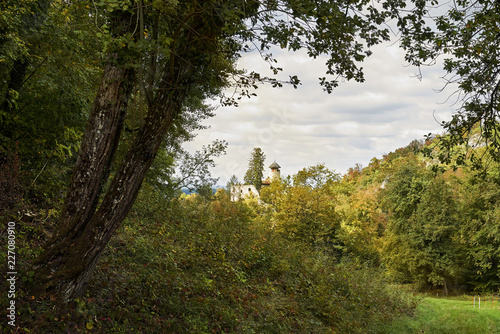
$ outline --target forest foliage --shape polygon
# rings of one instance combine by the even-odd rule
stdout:
[[[20,331],[37,330],[43,332],[48,331],[114,333],[136,332],[159,333],[169,332],[184,333],[238,332],[243,333],[327,333],[333,330],[349,333],[367,333],[378,324],[386,323],[403,314],[411,314],[417,300],[401,291],[390,288],[380,268],[350,261],[343,261],[329,250],[332,244],[324,230],[314,230],[320,235],[310,240],[301,240],[294,234],[278,232],[270,227],[272,213],[254,199],[232,202],[223,189],[207,197],[196,194],[185,195],[169,200],[153,187],[144,187],[124,225],[110,242],[98,266],[85,295],[68,304],[60,304],[54,298],[30,296],[24,288],[34,283],[29,265],[46,236],[37,217],[30,222],[20,223],[22,227],[18,240],[24,261],[20,269],[22,280],[18,297]],[[309,213],[311,218],[325,209]]]
[[[194,332],[325,333],[334,330],[350,333],[368,333],[404,314],[411,314],[418,300],[393,287],[408,283],[415,289],[443,289],[443,293],[498,292],[498,233],[500,187],[497,169],[490,169],[487,178],[471,168],[454,169],[422,155],[423,148],[439,149],[437,136],[433,141],[417,141],[377,159],[364,168],[358,165],[343,176],[321,164],[305,168],[262,189],[260,199],[253,197],[232,201],[224,188],[212,193],[171,196],[147,181],[124,225],[110,242],[98,266],[85,296],[64,307],[54,308],[54,301],[20,293],[24,328],[55,328],[77,332],[90,328],[97,332],[149,331],[190,333]],[[29,264],[47,233],[47,223],[51,218],[39,212],[36,217],[25,217],[19,222],[22,227],[23,284],[32,285]]]
[[[2,129],[0,160],[5,168],[7,157],[14,151],[28,167],[27,179],[42,186],[31,197],[49,201],[56,198],[65,202],[58,214],[58,224],[33,267],[41,291],[34,294],[49,292],[66,302],[82,295],[106,246],[131,209],[141,186],[157,156],[162,156],[168,172],[176,161],[186,177],[212,163],[203,153],[196,155],[204,165],[178,160],[183,154],[180,143],[191,138],[204,118],[214,116],[207,100],[218,99],[221,105],[237,105],[240,98],[255,96],[249,92],[263,82],[278,88],[287,83],[297,88],[301,80],[291,72],[286,80],[278,74],[284,70],[278,66],[271,49],[304,50],[310,58],[322,57],[326,76],[319,78],[320,85],[329,93],[342,79],[364,81],[363,68],[358,64],[373,53],[369,48],[389,38],[389,29],[382,24],[390,12],[364,0],[347,2],[313,1],[205,1],[107,0],[95,1],[25,0],[21,1],[5,1],[0,4],[0,58],[2,77],[0,84],[0,125]],[[265,76],[252,70],[237,68],[237,60],[250,51],[258,53],[274,74]],[[46,82],[38,91],[30,87],[56,75],[63,76],[64,65],[71,68],[74,62],[76,72],[69,75],[75,82]],[[41,103],[46,95],[55,105],[44,115],[37,113],[40,108],[29,103]],[[48,149],[45,157],[40,149],[33,153],[30,142],[39,140]],[[188,185],[199,189],[208,189],[198,173],[198,179]],[[171,180],[163,173],[163,180],[180,186],[183,180]],[[37,121],[46,125],[38,138]],[[84,86],[81,96],[72,93]],[[46,179],[50,170],[53,176]]]
[[[415,1],[415,8],[401,11],[407,2],[393,1],[374,7],[367,1],[242,1],[244,10],[230,2],[108,0],[104,1],[8,0],[0,2],[0,203],[1,245],[5,250],[6,222],[16,221],[19,281],[17,295],[18,332],[119,332],[367,333],[402,314],[412,314],[416,300],[393,286],[406,283],[420,289],[439,288],[445,292],[498,292],[500,285],[500,189],[498,107],[499,90],[498,51],[498,2],[457,1],[457,6],[436,19],[436,31],[427,27],[427,2]],[[326,75],[319,82],[328,93],[343,79],[365,81],[359,63],[371,54],[370,47],[390,37],[383,23],[391,17],[397,20],[408,62],[417,66],[446,54],[445,68],[466,98],[458,113],[444,126],[448,134],[417,141],[377,159],[364,168],[357,164],[343,176],[321,164],[307,167],[262,189],[259,197],[232,201],[223,189],[213,195],[212,186],[218,181],[208,173],[228,144],[218,140],[193,154],[183,151],[182,143],[192,139],[204,120],[215,115],[206,98],[220,97],[222,105],[237,105],[240,97],[250,97],[249,89],[264,82],[280,88],[285,82],[236,69],[235,62],[243,53],[258,50],[275,75],[281,71],[270,51],[274,46],[293,51],[305,49],[312,58],[326,55]],[[264,154],[257,150],[250,164],[256,172],[244,178],[259,188]],[[115,113],[105,131],[87,121],[93,117]],[[79,182],[72,170],[87,163],[99,165],[77,171],[93,182]],[[89,147],[102,148],[108,154],[88,160]],[[68,288],[66,304],[57,299],[57,288]],[[91,253],[93,257],[72,272],[82,255]],[[98,145],[91,138],[107,133],[112,137]],[[239,94],[225,97],[222,89],[232,86]],[[196,195],[181,195],[182,186],[197,191]],[[296,87],[301,81],[291,74],[287,83]],[[32,293],[43,285],[56,293]],[[119,92],[118,97],[99,100],[106,93]],[[133,184],[124,197],[120,188]]]

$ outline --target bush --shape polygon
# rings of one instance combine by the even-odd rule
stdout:
[[[112,240],[97,267],[86,296],[65,307],[58,307],[47,300],[34,301],[26,299],[20,312],[25,315],[22,323],[25,328],[44,330],[49,323],[54,331],[75,333],[89,331],[99,333],[305,333],[368,333],[373,324],[386,322],[400,314],[412,312],[412,301],[392,293],[375,269],[357,267],[348,263],[338,264],[333,258],[282,237],[263,225],[254,225],[255,211],[242,202],[234,203],[220,196],[210,200],[191,195],[179,198],[169,203],[154,202],[147,210],[141,202],[134,208],[120,230]]]

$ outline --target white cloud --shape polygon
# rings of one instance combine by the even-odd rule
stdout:
[[[312,61],[302,52],[288,53],[281,51],[277,53],[278,65],[284,68],[285,75],[298,75],[303,84],[297,89],[288,86],[275,90],[269,85],[260,86],[257,90],[258,97],[241,101],[238,107],[220,107],[215,117],[205,122],[212,127],[199,133],[197,139],[187,144],[186,148],[192,152],[215,139],[226,139],[229,143],[227,155],[217,159],[218,167],[213,170],[213,175],[220,178],[220,184],[225,184],[233,173],[241,180],[246,170],[251,151],[255,147],[260,147],[267,156],[266,167],[275,159],[282,167],[282,175],[292,175],[302,168],[321,163],[341,173],[358,163],[366,166],[373,157],[379,157],[409,143],[414,139],[421,139],[428,133],[443,132],[438,122],[447,119],[453,110],[448,105],[437,103],[446,100],[446,93],[436,94],[434,90],[442,87],[444,83],[439,77],[443,75],[440,66],[424,69],[422,81],[415,78],[416,69],[404,65],[403,52],[395,46],[378,46],[373,48],[374,54],[363,65],[366,81],[362,83],[344,82],[329,95],[322,91],[318,79],[325,73],[324,62],[320,59]],[[239,65],[251,71],[267,72],[268,65],[253,53],[242,58]]]

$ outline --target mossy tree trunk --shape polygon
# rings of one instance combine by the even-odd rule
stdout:
[[[150,102],[148,112],[143,124],[135,136],[124,158],[106,189],[106,193],[100,196],[102,186],[108,181],[110,164],[117,148],[134,77],[132,67],[113,56],[105,68],[103,78],[95,99],[94,105],[62,212],[59,218],[57,229],[41,255],[36,261],[34,267],[37,280],[43,293],[54,295],[65,302],[82,295],[85,290],[98,261],[108,242],[127,215],[137,196],[144,178],[162,144],[165,135],[181,110],[187,97],[203,78],[209,82],[203,71],[210,68],[211,58],[217,56],[212,46],[221,28],[194,15],[186,15],[187,19],[181,22],[177,35],[179,40],[172,43],[169,65],[160,79],[154,100]],[[118,20],[117,24],[122,27],[128,22],[136,22],[132,18],[133,14],[121,12],[122,21]],[[206,14],[202,10],[196,13]]]
[[[65,300],[69,300],[83,294],[97,262],[106,245],[127,214],[135,200],[146,172],[150,167],[161,144],[164,134],[171,124],[179,107],[177,101],[171,100],[149,114],[137,137],[112,181],[97,210],[84,223],[81,213],[76,209],[72,211],[67,211],[60,222],[66,225],[66,229],[58,233],[58,238],[51,243],[45,252],[38,260],[38,277],[42,279],[45,289],[50,293],[55,293]],[[72,222],[72,228],[66,222]],[[89,202],[81,205],[89,205]],[[82,188],[87,189],[83,184]]]
[[[134,69],[122,60],[123,56],[117,52],[113,52],[108,55],[101,82],[95,97],[92,109],[62,211],[59,217],[58,224],[53,236],[46,246],[43,254],[35,261],[36,277],[50,293],[61,293],[69,298],[75,296],[76,290],[81,292],[84,286],[80,283],[65,287],[78,272],[88,271],[88,263],[84,255],[87,251],[83,245],[93,246],[92,240],[87,231],[90,223],[95,215],[101,191],[109,174],[111,162],[118,146],[129,100],[132,91],[134,79]],[[110,15],[112,24],[112,37],[119,37],[133,30],[132,15],[124,11],[115,11]]]

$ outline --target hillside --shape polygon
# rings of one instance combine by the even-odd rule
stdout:
[[[218,332],[259,333],[377,333],[382,325],[414,312],[418,300],[395,287],[408,283],[415,289],[439,289],[441,293],[494,292],[499,288],[499,272],[495,264],[500,260],[498,234],[500,186],[498,168],[490,168],[485,174],[464,166],[457,168],[422,154],[430,149],[438,152],[436,138],[432,141],[417,141],[371,162],[366,168],[355,167],[344,175],[338,175],[322,165],[309,167],[262,190],[260,200],[250,198],[232,202],[223,188],[211,195],[185,194],[169,199],[162,194],[161,189],[146,183],[125,222],[110,242],[98,264],[85,296],[65,306],[54,299],[29,295],[30,288],[36,284],[30,264],[52,232],[58,209],[45,210],[27,202],[18,206],[22,215],[10,210],[2,212],[2,221],[13,220],[16,225],[19,281],[17,295],[18,332],[82,332],[205,333]]]

